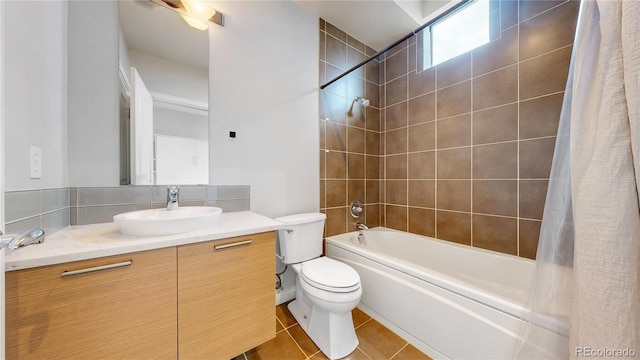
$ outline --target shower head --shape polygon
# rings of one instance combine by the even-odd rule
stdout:
[[[360,102],[364,108],[368,107],[370,105],[370,101],[367,99],[362,98],[364,97],[357,96],[354,98],[354,102]]]

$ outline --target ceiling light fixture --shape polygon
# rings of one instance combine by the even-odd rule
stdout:
[[[184,14],[180,14],[184,21],[192,27],[197,29],[200,30],[204,30],[208,29],[208,25],[206,20],[204,21],[188,16]]]
[[[199,0],[181,0],[182,3],[187,13],[188,14],[181,14],[182,18],[191,26],[197,29],[202,30],[206,30],[208,26],[209,19],[216,14],[216,10],[210,6],[210,5],[207,1]]]
[[[149,0],[152,2],[179,13],[186,23],[199,30],[207,30],[210,21],[221,26],[224,26],[224,19],[223,15],[215,10],[211,5],[211,1],[201,0]]]

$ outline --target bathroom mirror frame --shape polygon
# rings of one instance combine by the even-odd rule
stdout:
[[[126,1],[119,0],[118,22],[120,30],[119,82],[120,86],[120,185],[149,185],[175,183],[184,184],[208,184],[208,57],[209,37],[208,32],[192,28],[185,23],[178,13],[147,0]],[[132,175],[132,137],[130,103],[131,87],[130,66],[137,68],[153,99],[154,116],[153,139],[144,138],[146,142],[152,142],[151,179],[147,182],[135,181]],[[171,176],[159,170],[171,167]]]

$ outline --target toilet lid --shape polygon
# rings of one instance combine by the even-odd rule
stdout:
[[[321,257],[302,263],[300,274],[303,280],[310,285],[323,290],[334,292],[349,292],[357,290],[360,285],[360,278],[358,273],[350,266],[327,257]]]

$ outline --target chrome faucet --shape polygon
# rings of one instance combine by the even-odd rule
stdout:
[[[168,186],[167,187],[167,211],[176,210],[179,208],[179,187],[176,185],[170,185]]]
[[[358,230],[368,230],[369,228],[364,223],[357,222],[356,221],[355,226]]]
[[[40,229],[30,230],[24,231],[14,236],[8,235],[4,235],[0,231],[0,248],[5,248],[11,251],[27,246],[37,244],[42,244],[45,240],[45,232]]]

